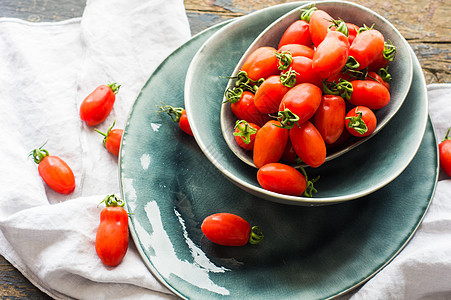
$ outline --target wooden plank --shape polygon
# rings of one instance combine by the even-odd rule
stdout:
[[[42,292],[29,281],[14,267],[6,261],[7,260],[0,255],[0,291],[1,299],[26,299],[45,300],[52,299],[48,295]]]

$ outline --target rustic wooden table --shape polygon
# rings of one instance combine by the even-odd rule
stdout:
[[[363,0],[349,0],[367,6],[383,16],[396,26],[407,40],[420,60],[427,83],[451,83],[451,25],[449,18],[451,14],[451,2],[447,0],[415,0],[393,1]],[[185,5],[191,28],[192,35],[212,25],[228,19],[237,17],[265,7],[294,1],[280,0],[184,0]],[[32,22],[55,22],[82,16],[86,0],[0,0],[0,17],[11,17],[18,18]],[[49,299],[49,297],[34,286],[16,269],[0,255],[0,293],[1,299]]]

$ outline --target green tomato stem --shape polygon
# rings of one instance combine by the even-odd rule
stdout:
[[[159,106],[160,110],[159,112],[165,112],[170,116],[173,121],[177,123],[179,122],[181,117],[184,110],[185,109],[180,107],[176,108],[175,108],[169,105],[162,105],[164,106]]]
[[[235,88],[227,88],[224,95],[226,99],[226,100],[223,101],[223,103],[229,102],[230,103],[236,103],[240,100],[243,93],[244,92],[242,88],[238,87],[233,87]]]
[[[313,193],[317,193],[318,192],[316,188],[314,187],[314,183],[318,181],[320,177],[321,176],[318,176],[314,179],[313,180],[309,180],[307,173],[302,165],[302,161],[299,157],[295,159],[296,163],[298,163],[300,171],[304,176],[306,179],[307,183],[306,188],[303,194],[305,196],[311,198],[313,197]]]
[[[301,14],[300,19],[305,21],[309,23],[310,21],[311,14],[318,9],[314,6],[313,6],[308,9],[301,9]]]
[[[278,67],[279,70],[285,70],[289,68],[292,62],[293,57],[290,51],[284,51],[280,53],[276,52],[275,54],[279,62]]]
[[[97,132],[104,136],[103,143],[106,148],[106,140],[108,136],[115,124],[116,120],[114,120],[113,123],[108,129],[106,133],[102,132],[99,130],[97,129],[93,129]]]
[[[282,111],[280,111],[279,110],[277,119],[281,124],[281,126],[274,124],[276,126],[281,128],[290,129],[294,127],[296,125],[300,126],[297,122],[300,120],[299,116],[293,113],[290,109],[286,108]]]
[[[241,138],[245,144],[249,144],[251,140],[250,137],[257,132],[257,129],[256,129],[252,127],[244,120],[237,120],[235,127],[235,129],[238,128],[239,130],[238,132],[234,132],[233,135],[236,136],[241,137]]]
[[[393,61],[396,55],[397,48],[395,47],[389,39],[387,43],[386,41],[384,45],[383,55],[384,59],[388,60],[389,61]]]
[[[111,83],[107,85],[112,90],[114,94],[117,94],[121,86],[122,85],[120,85],[116,83]]]
[[[106,207],[123,207],[125,204],[126,203],[122,200],[118,198],[113,194],[109,195],[108,195],[98,204],[100,205],[101,203],[105,203]]]
[[[290,68],[290,70],[280,75],[280,80],[282,84],[283,85],[287,87],[292,88],[296,83],[296,77],[298,74],[298,73]]]
[[[33,150],[29,153],[29,156],[33,156],[33,159],[36,164],[38,164],[47,156],[49,156],[49,152],[45,149],[41,148],[46,144],[44,143],[43,145],[38,148],[37,148]]]
[[[253,245],[260,243],[263,240],[264,236],[264,235],[261,229],[257,226],[253,226],[251,229],[251,231],[249,239],[249,243]]]
[[[362,135],[366,133],[368,130],[367,126],[364,121],[363,122],[362,115],[363,115],[361,111],[356,111],[357,116],[351,117],[346,117],[345,120],[349,120],[349,122],[347,126],[348,128],[352,128],[357,132]]]
[[[450,140],[451,138],[450,136],[449,138],[449,132],[450,134],[451,127],[450,127],[447,132],[446,135],[442,141],[442,142],[448,140]]]
[[[390,82],[392,80],[392,76],[391,75],[388,71],[389,66],[384,67],[386,68],[380,68],[377,72],[378,75],[386,82]]]

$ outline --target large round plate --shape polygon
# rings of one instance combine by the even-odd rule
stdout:
[[[389,122],[391,126],[389,130],[383,130],[366,142],[317,168],[307,168],[308,176],[313,179],[320,175],[320,180],[314,183],[319,193],[314,194],[313,198],[284,195],[263,189],[257,181],[257,170],[242,161],[230,150],[221,132],[220,119],[223,95],[228,79],[224,78],[232,73],[242,55],[258,35],[278,17],[272,13],[274,8],[269,8],[239,19],[221,29],[207,40],[192,59],[186,76],[185,87],[185,104],[188,118],[197,143],[208,159],[229,179],[244,190],[260,198],[285,204],[302,205],[318,205],[335,204],[359,198],[375,191],[386,185],[399,175],[407,166],[415,155],[421,143],[428,117],[425,82],[422,77],[415,83],[420,86],[419,94],[410,91],[409,97],[417,97],[398,109],[399,115]],[[410,79],[406,84],[410,85]]]
[[[192,137],[185,134],[167,116],[156,113],[161,102],[183,107],[184,78],[189,62],[204,41],[225,24],[220,24],[196,36],[169,56],[154,73],[140,94],[131,111],[124,133],[119,163],[121,191],[130,213],[130,232],[144,262],[155,276],[175,294],[185,298],[199,299],[316,299],[337,296],[363,283],[387,264],[409,241],[424,217],[433,195],[438,173],[438,159],[436,142],[432,126],[429,120],[420,148],[411,163],[402,174],[384,188],[361,199],[337,205],[316,207],[289,206],[259,199],[242,191],[225,178],[206,158]],[[262,228],[266,238],[261,245],[231,248],[214,245],[203,237],[199,227],[205,216],[217,212],[229,212],[238,214]],[[425,102],[425,89],[421,70],[416,62],[414,82],[408,103]],[[290,10],[295,4],[286,4],[270,9],[275,18]],[[395,130],[389,126],[384,130]]]

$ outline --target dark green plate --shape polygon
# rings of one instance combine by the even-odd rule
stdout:
[[[291,206],[263,200],[244,192],[224,177],[204,155],[193,138],[180,130],[168,116],[156,113],[161,102],[177,106],[184,106],[184,82],[189,63],[206,39],[228,23],[223,23],[199,34],[171,54],[152,75],[132,108],[124,133],[119,163],[122,196],[130,213],[130,231],[144,262],[155,276],[174,293],[184,298],[197,299],[237,298],[246,299],[316,299],[332,297],[345,293],[366,281],[392,260],[411,238],[424,217],[434,193],[438,172],[437,146],[432,125],[429,119],[419,151],[404,172],[385,187],[365,197],[337,205],[314,207]],[[232,248],[214,245],[203,237],[200,226],[205,217],[216,212],[229,212],[238,214],[254,225],[259,225],[265,233],[265,239],[261,245]],[[420,68],[416,63],[412,88],[412,94],[423,95],[425,86]],[[296,2],[270,8],[275,19],[292,9]],[[380,134],[386,130],[393,130],[389,123]]]

